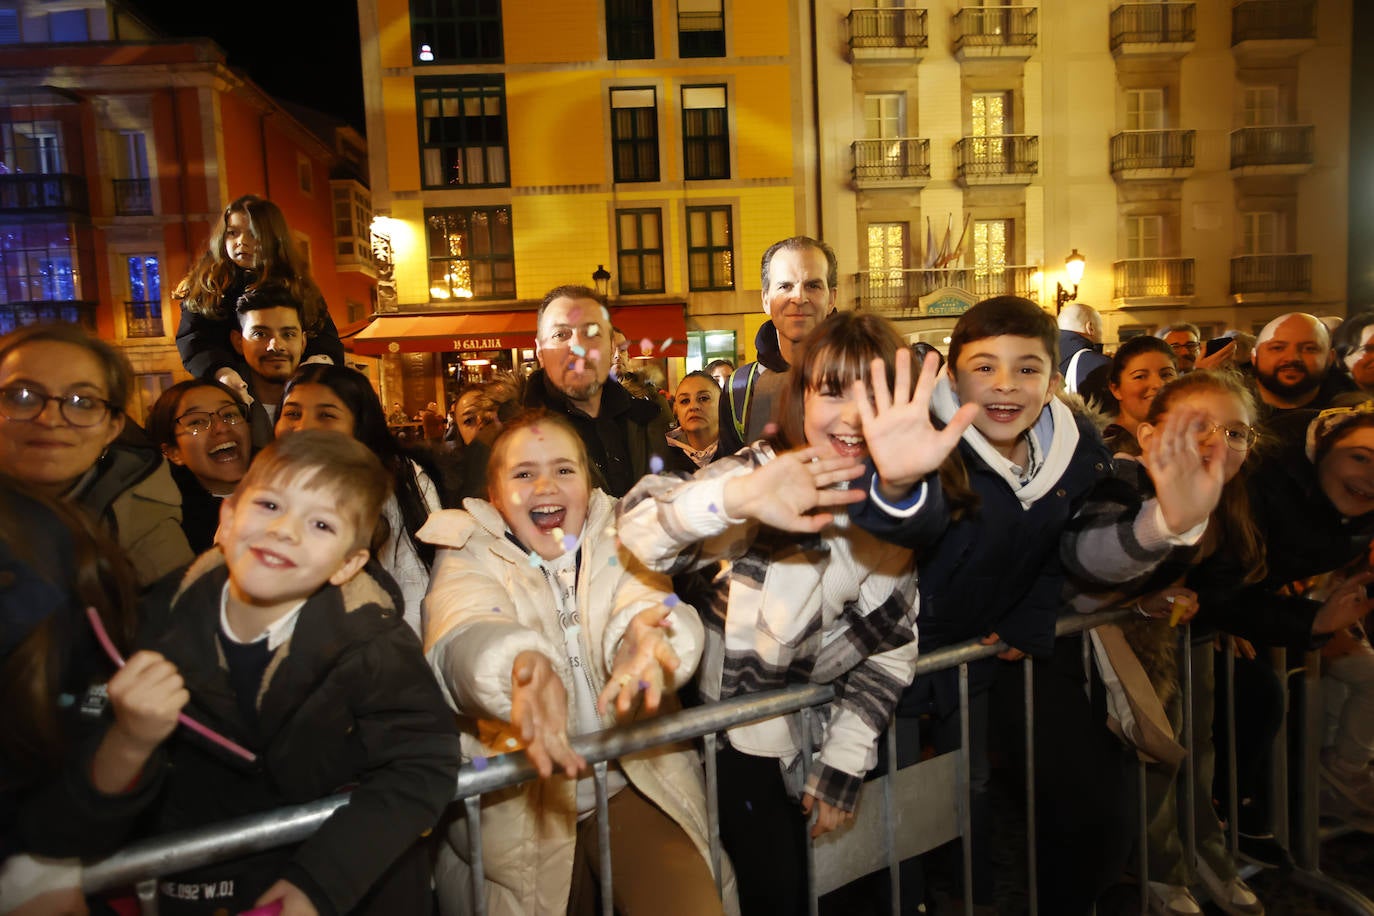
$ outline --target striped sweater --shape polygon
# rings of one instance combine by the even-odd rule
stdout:
[[[876,762],[876,744],[903,689],[912,681],[917,654],[916,621],[918,606],[914,559],[910,550],[883,542],[852,525],[844,515],[819,535],[794,535],[728,517],[724,511],[724,485],[729,478],[750,473],[775,456],[763,442],[723,458],[687,478],[672,474],[644,477],[619,505],[620,542],[651,569],[673,575],[683,598],[697,607],[708,630],[698,685],[703,699],[717,700],[798,683],[832,683],[837,698],[822,711],[819,752],[807,778],[805,791],[832,805],[852,811],[864,775]],[[730,729],[729,740],[742,753],[778,758],[790,772],[802,753],[800,719],[794,715]]]

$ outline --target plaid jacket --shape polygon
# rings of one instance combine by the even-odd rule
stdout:
[[[910,550],[886,543],[847,523],[847,517],[818,535],[792,535],[729,518],[723,511],[724,483],[731,477],[747,474],[776,457],[770,447],[761,442],[707,466],[692,477],[661,475],[643,478],[619,505],[619,531],[622,544],[650,568],[674,575],[683,598],[699,609],[708,638],[700,670],[699,687],[704,699],[713,700],[805,682],[834,684],[837,698],[820,713],[823,726],[818,756],[807,778],[806,791],[829,804],[852,811],[863,776],[876,762],[876,743],[903,689],[913,680],[918,648],[916,638],[917,594],[914,559]],[[742,752],[794,762],[802,752],[799,717],[791,716],[730,729],[730,742]]]

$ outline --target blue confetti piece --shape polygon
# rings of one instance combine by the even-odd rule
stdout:
[[[664,467],[664,460],[658,455],[656,454],[651,456],[649,463],[649,467],[652,473],[657,474],[662,472]]]
[[[618,557],[613,556],[608,559],[608,565],[612,567],[618,566]]]
[[[570,349],[572,353],[579,357],[582,357],[586,355],[586,349],[579,345],[574,344]]]
[[[649,682],[641,679],[638,683],[640,691],[647,691],[650,686]]]
[[[530,567],[537,568],[540,564],[541,559],[538,554],[532,553],[528,557],[528,563]]]
[[[576,535],[568,534],[562,538],[562,545],[565,551],[571,551],[576,547],[577,541]]]
[[[663,601],[664,606],[671,609],[680,603],[679,597],[674,593],[666,595]]]
[[[708,512],[712,513],[716,513],[718,511],[716,505],[713,503],[708,505]]]
[[[748,801],[745,802],[746,809],[747,811],[752,812],[752,803]]]
[[[57,702],[59,706],[65,708],[74,705],[76,699],[72,694],[66,693],[60,693],[57,698]]]
[[[473,757],[472,764],[474,769],[480,772],[484,771],[488,765],[488,758],[481,756]]]
[[[502,609],[498,606],[492,608],[493,613],[497,613],[498,614],[502,612]]]

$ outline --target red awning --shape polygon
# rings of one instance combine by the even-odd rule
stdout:
[[[354,334],[350,341],[353,352],[366,355],[407,352],[448,352],[532,348],[535,342],[536,312],[532,310],[502,312],[444,313],[420,315],[385,315],[375,317],[368,326]],[[613,323],[624,331],[630,342],[630,356],[683,357],[687,354],[684,303],[616,306],[612,310]]]

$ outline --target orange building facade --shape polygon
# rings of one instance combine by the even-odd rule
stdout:
[[[163,388],[186,376],[174,343],[181,312],[170,295],[201,251],[227,203],[246,193],[267,196],[281,207],[339,326],[364,319],[374,308],[376,281],[369,236],[370,200],[366,184],[366,145],[359,134],[346,126],[314,123],[309,113],[293,113],[226,65],[223,52],[209,40],[165,41],[115,4],[81,11],[85,20],[26,14],[9,24],[0,17],[0,333],[39,320],[79,321],[125,349],[138,379],[130,412],[140,421]]]

